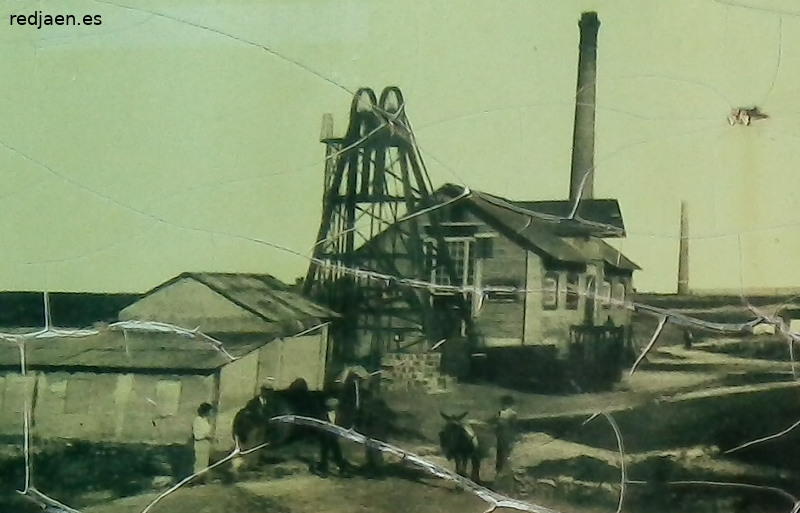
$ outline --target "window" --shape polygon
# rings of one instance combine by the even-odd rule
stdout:
[[[519,301],[519,293],[517,289],[512,287],[506,288],[496,288],[486,293],[486,300],[491,302],[506,303],[514,303]]]
[[[626,297],[626,287],[624,281],[617,281],[614,285],[614,299],[620,301],[624,301]]]
[[[606,309],[610,307],[611,291],[611,283],[608,281],[604,281],[602,284],[600,293],[598,298],[600,302],[602,308]]]
[[[455,286],[462,287],[473,285],[475,272],[475,242],[468,239],[457,239],[455,240],[446,240],[445,244],[455,271],[456,283],[451,283],[450,276],[444,261],[436,258],[436,251],[433,244],[429,244],[429,251],[432,251],[433,256],[432,261],[433,272],[431,281],[437,285]]]
[[[570,310],[577,310],[579,305],[579,299],[580,295],[579,286],[579,277],[578,273],[571,272],[567,274],[566,308]]]
[[[433,276],[435,265],[435,244],[431,241],[427,240],[424,244],[425,260],[425,269],[427,274]]]
[[[518,281],[513,279],[491,279],[486,284],[486,293],[485,297],[487,301],[494,302],[503,302],[508,303],[515,302],[519,302],[523,296],[522,287]]]
[[[553,310],[558,308],[558,273],[554,272],[546,272],[543,278],[543,293],[542,297],[544,309]]]
[[[163,416],[172,416],[177,414],[179,409],[181,392],[181,383],[178,381],[159,380],[156,385],[156,402],[159,413]]]
[[[493,239],[489,237],[481,237],[476,239],[475,243],[476,247],[476,254],[477,258],[487,259],[493,257]]]

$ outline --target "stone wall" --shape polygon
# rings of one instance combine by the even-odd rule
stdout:
[[[450,389],[454,384],[455,379],[444,375],[440,372],[441,360],[441,353],[423,353],[419,354],[405,353],[386,353],[382,359],[382,387],[386,390],[418,390],[430,393],[442,393]]]

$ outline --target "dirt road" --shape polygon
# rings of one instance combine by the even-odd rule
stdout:
[[[151,509],[151,513],[345,513],[392,513],[400,511],[411,513],[474,512],[479,513],[486,510],[484,503],[470,494],[455,492],[451,486],[441,482],[418,483],[393,477],[378,481],[359,478],[346,479],[335,477],[324,479],[311,475],[299,475],[275,480],[254,481],[230,485],[215,484],[178,490]],[[139,513],[156,497],[153,493],[86,509],[84,513]]]

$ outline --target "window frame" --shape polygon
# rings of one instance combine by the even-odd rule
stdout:
[[[450,282],[449,275],[445,272],[439,273],[440,269],[444,271],[444,267],[439,264],[437,257],[436,239],[428,238],[424,240],[427,253],[426,258],[431,268],[430,281],[433,287],[440,286],[452,286],[462,288],[471,286],[475,284],[477,265],[477,260],[475,238],[463,237],[444,237],[445,246],[456,267],[456,273],[460,275],[460,283],[454,284]],[[458,247],[459,251],[453,251],[454,246]]]
[[[626,301],[627,295],[627,285],[624,280],[618,279],[613,285],[613,296],[615,300],[622,302]]]
[[[546,271],[542,277],[542,307],[544,310],[551,311],[559,309],[560,304],[559,297],[560,273],[553,271]],[[548,282],[553,284],[548,286]]]
[[[581,274],[577,272],[571,271],[567,273],[565,287],[566,291],[565,306],[567,310],[575,311],[579,310],[580,304],[581,282]],[[574,285],[576,290],[570,290],[570,285]]]
[[[603,279],[600,285],[600,290],[598,294],[598,299],[600,302],[600,307],[605,310],[609,309],[611,305],[612,293],[612,288],[613,286],[611,280]]]

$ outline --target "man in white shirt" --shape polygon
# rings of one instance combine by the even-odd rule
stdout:
[[[211,442],[213,435],[213,430],[210,419],[213,408],[211,404],[204,402],[198,408],[197,415],[194,419],[192,426],[194,457],[194,463],[193,472],[195,475],[207,468],[210,462]],[[197,482],[206,482],[206,476],[205,474],[196,478]]]

